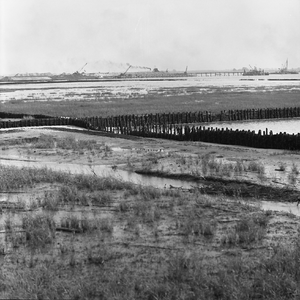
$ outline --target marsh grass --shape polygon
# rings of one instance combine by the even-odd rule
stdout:
[[[12,219],[11,214],[8,214],[5,219],[4,222],[4,228],[7,232],[8,231],[12,230],[14,225]]]
[[[269,107],[270,108],[295,107],[299,104],[299,97],[298,93],[286,93],[286,91],[273,91],[271,95],[258,91],[254,93],[246,93],[242,94],[239,92],[223,92],[225,88],[219,88],[216,93],[201,94],[202,102],[194,101],[199,99],[199,95],[196,91],[188,95],[169,94],[167,98],[160,95],[150,95],[143,97],[136,97],[129,99],[130,105],[123,98],[110,98],[111,102],[109,105],[102,99],[98,101],[97,96],[93,95],[83,99],[79,99],[75,97],[75,101],[70,101],[63,99],[59,102],[46,97],[44,101],[32,99],[33,101],[16,100],[12,99],[1,104],[1,110],[4,112],[30,114],[41,114],[60,117],[63,111],[65,116],[77,118],[93,116],[106,117],[121,115],[167,113],[171,111],[176,112],[180,112],[185,111],[190,112],[203,111],[220,112],[220,105],[228,110],[242,109],[263,108]],[[215,101],[216,95],[220,95],[218,101]],[[284,104],[282,99],[285,99]]]
[[[215,202],[215,200],[211,197],[204,195],[197,195],[196,193],[195,198],[195,203],[196,207],[209,208],[211,208]]]
[[[298,174],[299,176],[299,170],[297,165],[293,162],[291,170],[291,174],[292,173],[297,176]]]
[[[221,244],[226,245],[232,246],[237,245],[248,246],[253,243],[261,241],[264,238],[266,226],[267,226],[269,218],[269,213],[256,213],[239,221],[238,221],[233,229],[228,231],[228,233],[221,238]]]
[[[90,220],[87,218],[86,217],[80,218],[74,215],[69,215],[69,216],[61,218],[60,222],[61,226],[61,227],[66,228],[73,230],[75,230],[83,233],[87,232],[89,233],[98,228],[98,224],[97,224],[96,220]]]
[[[77,174],[77,175],[72,176],[68,177],[68,183],[70,184],[74,184],[77,188],[78,189],[84,190],[85,189],[90,191],[103,190],[122,190],[131,189],[135,188],[133,184],[112,178],[113,177],[99,177],[92,175]]]
[[[179,218],[176,222],[176,226],[179,231],[186,238],[193,238],[201,236],[208,238],[212,238],[214,236],[216,229],[216,223],[214,219],[206,216],[204,211],[204,207],[200,206],[196,204],[196,205],[193,209],[189,208],[186,208],[189,217],[184,219]],[[205,201],[200,204],[206,203]]]
[[[97,224],[97,228],[104,232],[105,232],[111,235],[113,233],[114,227],[113,220],[112,220],[109,218],[102,218],[104,219],[100,219]]]
[[[239,256],[228,259],[221,259],[217,264],[206,267],[201,259],[202,258],[192,257],[184,253],[172,257],[169,261],[169,265],[167,273],[168,282],[174,283],[174,289],[171,290],[165,289],[168,296],[164,299],[176,299],[182,290],[186,298],[191,293],[194,299],[287,299],[297,299],[296,295],[299,293],[299,287],[297,283],[299,280],[299,245],[290,248],[282,247],[276,248],[273,256],[269,258],[262,257],[255,265],[250,259],[246,259]],[[251,276],[244,276],[250,272]]]
[[[68,174],[71,178],[70,174],[62,172],[57,172],[50,169],[44,168],[29,168],[23,167],[22,169],[12,166],[5,166],[0,164],[0,190],[5,191],[9,191],[9,190],[21,188],[26,186],[31,187],[35,184],[42,183],[64,182]]]
[[[230,177],[234,174],[241,173],[244,171],[244,167],[242,163],[240,162],[236,164],[226,162],[226,161],[222,160],[222,158],[217,158],[211,153],[209,153],[202,156],[203,157],[198,156],[191,164],[197,168],[193,171],[195,175],[200,175],[201,172],[203,176],[209,175],[213,175],[223,177]]]
[[[39,198],[37,202],[35,201],[32,203],[37,203],[37,205],[41,206],[43,209],[51,211],[58,211],[60,203],[57,193],[58,192],[52,191],[45,191],[44,196]]]
[[[257,175],[259,180],[262,182],[265,182],[267,179],[265,171],[265,169],[262,165],[262,167],[258,173],[258,175]]]
[[[279,162],[279,171],[285,171],[286,169],[286,164],[282,162]]]
[[[165,196],[173,198],[180,198],[182,196],[182,192],[178,189],[164,189],[162,192],[162,196]]]
[[[215,233],[214,224],[213,224],[207,219],[201,219],[193,217],[192,217],[190,221],[183,224],[181,224],[182,230],[182,234],[187,237],[190,236],[199,236],[201,235],[207,238],[211,238],[214,234]]]
[[[290,184],[294,186],[296,185],[299,173],[299,171],[297,166],[294,162],[292,165],[291,171],[288,175],[288,180]]]
[[[248,165],[247,167],[247,171],[254,172],[258,173],[258,179],[262,182],[266,181],[267,178],[266,177],[265,166],[260,163],[255,161],[251,161]]]
[[[245,166],[243,162],[239,160],[236,162],[236,164],[234,168],[235,173],[239,174],[239,175],[243,173],[245,170]]]
[[[10,235],[10,239],[11,245],[13,249],[19,248],[20,246],[25,244],[25,240],[24,235],[22,232],[15,232],[14,228],[9,234]]]
[[[73,175],[67,172],[56,171],[46,168],[35,168],[27,167],[19,168],[12,166],[5,166],[0,164],[0,191],[7,191],[24,187],[32,187],[39,183],[58,183],[67,186],[62,194],[66,194],[62,196],[66,200],[70,197],[76,195],[76,190],[87,190],[91,191],[102,190],[129,190],[136,189],[136,185],[109,177],[98,177],[94,175],[77,174]]]
[[[26,235],[26,244],[30,246],[33,249],[39,249],[43,248],[48,244],[54,243],[55,235],[55,230],[56,226],[52,216],[48,214],[40,214],[42,213],[34,215],[27,215],[22,218],[22,227],[25,231]]]
[[[142,200],[147,201],[151,200],[158,199],[161,197],[161,191],[158,189],[151,186],[139,186],[138,189],[139,195],[141,196]]]
[[[144,223],[149,223],[153,224],[154,222],[159,220],[161,215],[161,211],[159,207],[155,204],[151,202],[140,201],[136,201],[136,202],[132,207],[133,212],[136,217],[139,217],[139,220]]]
[[[100,151],[101,145],[99,144],[94,140],[79,140],[72,136],[71,135],[64,138],[58,138],[48,134],[41,134],[38,139],[33,140],[32,142],[32,146],[36,148],[43,149],[49,149],[58,148],[68,150],[78,151],[82,149],[90,150],[90,151],[99,149]]]
[[[265,167],[261,165],[261,163],[255,161],[251,161],[248,165],[247,167],[247,171],[257,172],[259,173],[263,172],[264,168]]]
[[[120,201],[118,208],[120,212],[127,212],[131,210],[132,208],[131,209],[131,204],[127,202],[123,201],[121,203]]]
[[[41,134],[37,140],[33,141],[33,144],[35,148],[46,149],[51,149],[55,147],[55,140],[53,136],[52,135],[42,134]]]
[[[153,168],[153,164],[152,162],[147,160],[143,160],[141,165],[141,169],[145,172],[150,172]]]
[[[91,199],[93,205],[106,206],[110,205],[113,201],[113,197],[112,197],[111,193],[110,193],[106,191],[98,191],[94,192],[87,196]]]
[[[285,246],[275,246],[271,256],[260,255],[255,256],[233,249],[233,255],[220,255],[216,260],[212,251],[212,257],[208,259],[200,249],[182,249],[164,252],[158,267],[153,273],[152,258],[155,262],[155,256],[150,256],[151,262],[151,268],[142,268],[144,261],[144,255],[138,262],[138,268],[135,269],[131,259],[128,261],[117,258],[122,254],[108,245],[99,241],[97,248],[89,245],[84,256],[85,266],[81,265],[79,253],[71,244],[68,248],[68,256],[63,258],[65,263],[60,265],[38,259],[32,255],[31,259],[30,268],[17,268],[12,271],[12,276],[5,278],[0,278],[5,283],[2,288],[2,293],[6,292],[7,298],[34,297],[38,299],[139,299],[143,300],[156,299],[170,300],[175,299],[206,299],[210,300],[225,299],[296,299],[299,292],[299,284],[300,241],[299,236],[294,244]],[[256,226],[264,229],[268,223],[268,215],[260,212],[252,214],[247,218],[240,221],[236,227],[236,231],[239,235],[248,232],[254,233],[248,228]],[[192,220],[193,233],[187,233],[193,237],[204,236],[208,233],[201,233],[202,225],[197,224],[197,220],[209,222],[209,220],[195,214]],[[144,236],[140,225],[134,216],[134,233],[139,240]],[[236,238],[237,234],[232,231],[232,245],[236,244],[243,247],[252,239],[246,239],[242,243]],[[154,223],[151,233],[155,239],[159,239],[157,223]],[[111,221],[106,219],[107,223],[102,225],[102,230],[111,229]],[[139,253],[146,255],[152,255],[143,248]],[[73,226],[80,226],[77,218]],[[83,273],[80,268],[91,268]],[[190,221],[189,217],[187,221],[181,220],[184,225]],[[258,241],[257,236],[252,242]],[[149,200],[142,203],[149,204]],[[127,252],[129,248],[121,250]],[[184,228],[179,226],[180,231]],[[209,230],[207,237],[210,237]],[[207,199],[203,199],[204,204]],[[198,208],[197,212],[202,212]]]
[[[128,199],[129,197],[138,195],[139,193],[139,192],[138,188],[134,187],[131,188],[126,190],[125,190],[123,195],[124,199]]]
[[[149,161],[153,164],[155,165],[158,164],[159,157],[160,158],[162,157],[156,153],[150,152],[151,153],[147,153],[146,158]]]
[[[297,175],[295,173],[292,173],[288,174],[288,180],[291,185],[295,186],[297,182]]]

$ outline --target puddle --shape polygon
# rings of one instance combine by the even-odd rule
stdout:
[[[113,151],[120,152],[126,151],[126,149],[119,147],[111,147],[112,152]]]
[[[264,201],[260,201],[261,207],[264,210],[281,211],[291,213],[297,216],[300,216],[300,204],[298,207],[296,202],[292,202],[286,203],[282,202]]]

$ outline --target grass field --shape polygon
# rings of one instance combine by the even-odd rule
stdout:
[[[218,113],[222,110],[239,109],[271,108],[294,107],[299,105],[300,94],[299,91],[292,91],[288,92],[284,91],[250,92],[223,92],[221,88],[217,92],[210,94],[194,94],[179,96],[171,95],[167,97],[155,96],[147,96],[139,98],[123,99],[117,98],[106,101],[93,98],[75,101],[40,101],[38,100],[30,102],[26,101],[10,101],[0,104],[0,111],[7,112],[31,114],[42,114],[54,116],[84,117],[93,116],[106,116],[130,114],[142,114],[157,113],[180,112],[209,111]]]
[[[153,188],[146,188],[105,179],[97,179],[93,176],[74,176],[67,174],[26,169],[1,168],[0,172],[11,175],[4,183],[1,175],[0,185],[15,186],[18,182],[25,187],[22,177],[26,175],[34,194],[36,178],[40,178],[39,182],[54,184],[59,188],[46,192],[43,197],[32,200],[29,204],[18,202],[19,212],[13,209],[3,215],[5,242],[0,246],[4,259],[1,270],[1,297],[19,299],[192,299],[297,299],[299,277],[300,239],[293,224],[296,220],[285,215],[277,216],[269,211],[263,212],[258,207],[242,203],[241,198],[230,199],[223,196],[211,197],[194,192],[188,194],[178,191],[160,190]],[[290,245],[278,244],[288,227],[290,234]],[[286,223],[282,229],[276,223],[280,217]]]

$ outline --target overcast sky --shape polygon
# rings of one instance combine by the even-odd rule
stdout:
[[[89,63],[83,68],[88,72],[126,70],[126,64],[153,68],[156,67],[161,70],[184,70],[187,65],[189,70],[228,69],[255,66],[262,68],[278,68],[289,58],[289,67],[300,67],[300,0],[295,0],[0,0],[0,75],[29,72],[74,72],[81,69],[85,63]]]

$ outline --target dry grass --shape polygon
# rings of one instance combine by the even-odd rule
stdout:
[[[4,112],[34,114],[41,114],[55,116],[83,117],[94,116],[107,116],[129,114],[168,113],[170,112],[209,111],[219,113],[224,107],[229,110],[238,108],[241,109],[253,109],[269,107],[270,108],[293,107],[298,105],[299,93],[295,92],[275,91],[266,93],[258,91],[254,93],[236,93],[232,92],[228,93],[224,92],[222,88],[217,89],[216,93],[208,94],[201,94],[201,102],[199,102],[199,94],[195,93],[187,96],[177,96],[175,87],[175,94],[165,97],[150,95],[145,97],[141,97],[123,100],[124,99],[111,99],[109,107],[105,101],[92,98],[88,102],[88,99],[75,101],[48,101],[44,102],[36,100],[32,102],[16,101],[6,102],[1,104],[1,110]],[[285,101],[281,101],[284,97]]]
[[[123,185],[116,198],[116,185],[107,184],[110,189],[95,189],[98,184],[87,184],[87,178],[71,176],[67,180],[72,185],[63,185],[60,189],[47,193],[39,201],[47,210],[43,213],[26,214],[22,220],[22,228],[25,232],[25,241],[17,232],[17,228],[10,215],[6,222],[10,242],[14,249],[12,253],[6,253],[10,258],[9,263],[11,276],[1,273],[0,282],[2,287],[0,296],[8,298],[32,297],[39,299],[167,299],[255,299],[259,297],[266,299],[292,299],[298,292],[300,245],[299,237],[291,247],[276,246],[271,257],[264,252],[251,252],[252,249],[263,245],[271,214],[262,212],[257,208],[221,197],[210,197],[202,194],[172,190],[161,190],[131,185]],[[116,208],[111,216],[103,215],[105,207],[98,207],[93,216],[84,214],[78,215],[78,209],[84,209],[85,201],[80,200],[84,193],[89,200],[111,205]],[[61,203],[75,203],[71,211],[62,215],[57,223],[57,213],[64,211],[60,205],[58,211],[54,208],[57,200]],[[56,233],[57,226],[70,229],[70,233]],[[93,176],[89,179],[95,181]]]

